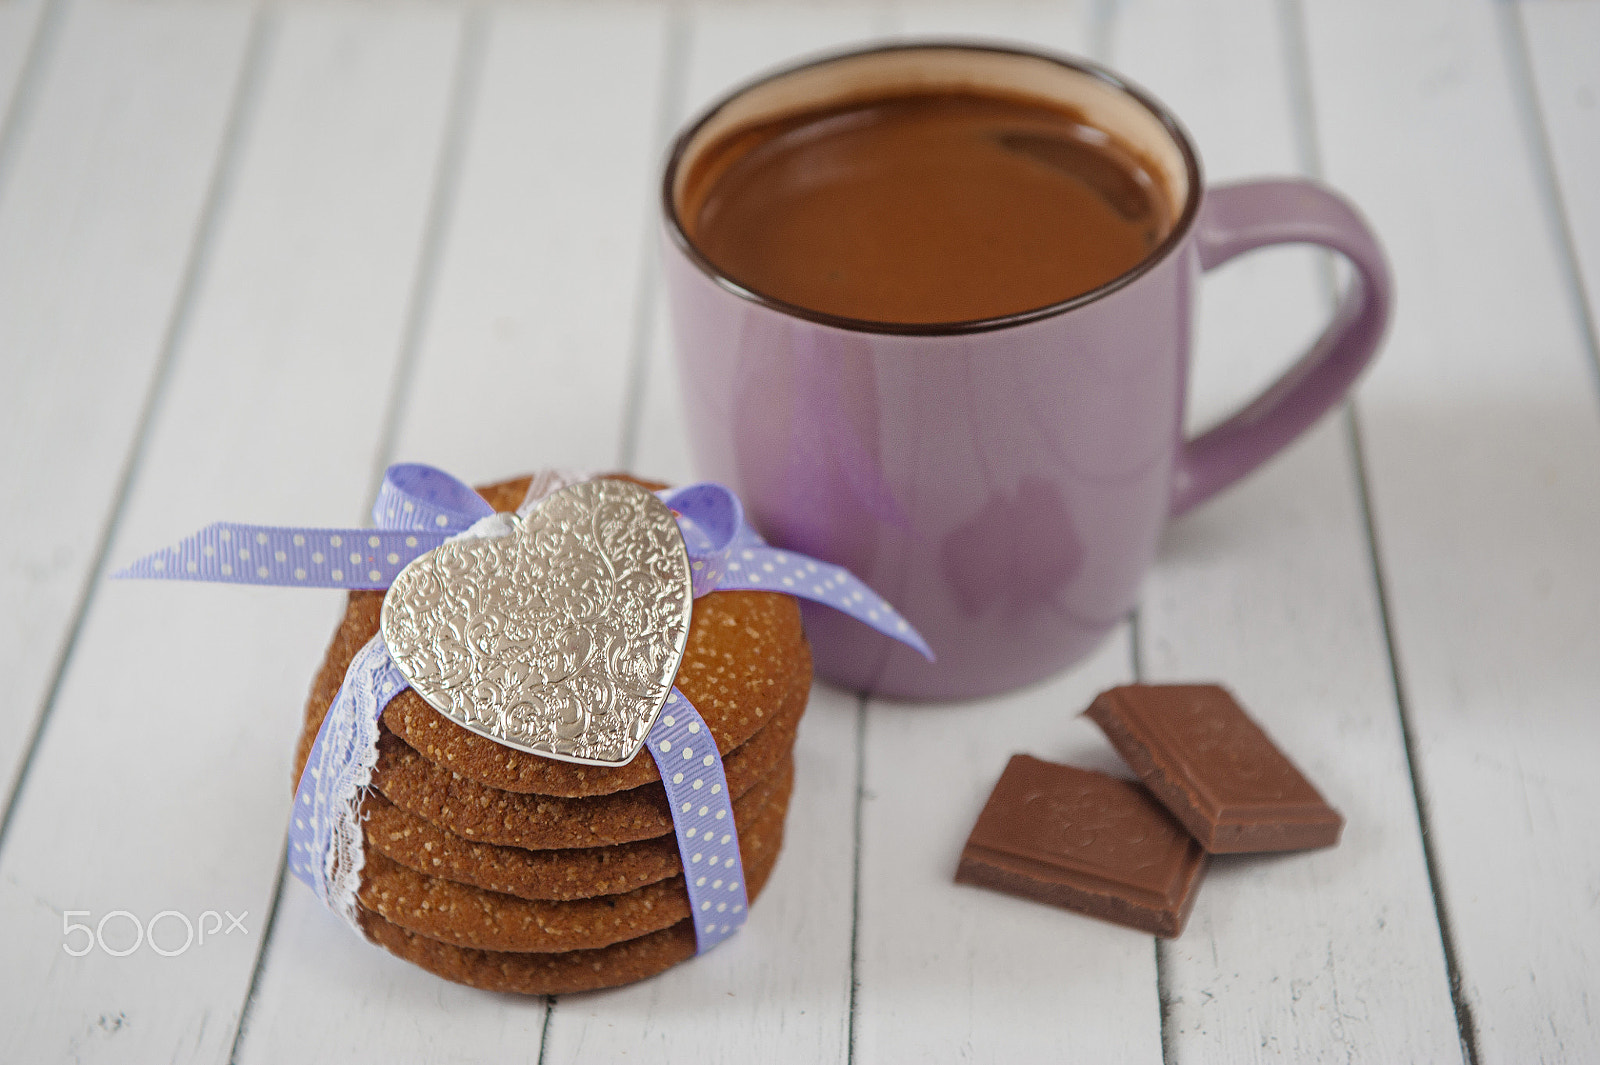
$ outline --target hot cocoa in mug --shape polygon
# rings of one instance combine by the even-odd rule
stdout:
[[[830,315],[887,323],[940,323],[994,318],[1054,304],[1096,288],[1137,266],[1170,232],[1176,213],[1170,192],[1136,151],[1067,109],[1016,97],[952,91],[869,99],[792,115],[724,136],[701,152],[683,190],[684,220],[689,238],[724,275],[752,291]]]
[[[1006,690],[1043,678],[1085,655],[1132,608],[1164,523],[1251,471],[1337,403],[1376,350],[1388,317],[1390,283],[1380,247],[1354,208],[1326,187],[1291,178],[1205,189],[1198,155],[1178,122],[1148,94],[1087,61],[989,45],[907,44],[829,57],[768,76],[715,103],[676,139],[663,182],[667,274],[692,445],[701,474],[731,484],[770,541],[847,566],[898,606],[934,646],[936,664],[816,611],[806,615],[818,672],[851,688],[910,698],[964,698]],[[1272,386],[1233,417],[1193,441],[1182,437],[1183,404],[1197,275],[1254,247],[1294,242],[1318,243],[1350,258],[1354,279],[1325,334]]]

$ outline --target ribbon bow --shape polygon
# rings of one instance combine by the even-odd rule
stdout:
[[[401,464],[389,467],[372,510],[376,529],[307,528],[215,523],[114,573],[115,577],[362,589],[385,589],[408,563],[457,535],[497,535],[506,523],[469,485],[429,465]],[[336,912],[359,929],[355,899],[364,860],[360,808],[376,763],[379,717],[387,703],[408,686],[379,635],[357,652],[316,737],[297,789],[289,835],[289,869]],[[807,598],[833,607],[933,658],[925,640],[889,604],[847,570],[800,554],[772,548],[746,523],[738,496],[721,484],[706,482],[656,493],[676,516],[689,557],[694,598],[719,590],[765,590]],[[675,686],[646,740],[667,791],[701,953],[735,932],[745,920],[747,895],[723,767],[707,725]],[[569,482],[558,475],[542,475],[531,488],[523,511]],[[708,755],[680,765],[700,744]]]

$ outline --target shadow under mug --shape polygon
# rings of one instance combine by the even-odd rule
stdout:
[[[1083,60],[998,46],[934,42],[873,48],[808,62],[737,89],[702,113],[675,140],[664,175],[665,268],[691,443],[699,471],[739,492],[753,524],[774,543],[846,566],[895,604],[923,633],[939,657],[936,664],[830,610],[805,608],[817,672],[844,687],[911,699],[957,699],[997,693],[1042,679],[1086,655],[1134,605],[1164,524],[1261,465],[1339,401],[1378,348],[1390,311],[1391,283],[1380,245],[1357,211],[1335,192],[1301,179],[1265,180],[1206,189],[1191,139],[1161,103],[1109,71]],[[1139,150],[1174,194],[1177,223],[1162,244],[1135,268],[1080,297],[1006,317],[937,325],[898,325],[841,318],[770,298],[723,275],[691,242],[679,213],[686,177],[700,152],[732,131],[819,105],[942,88],[971,88],[1056,101]],[[1187,441],[1181,426],[1198,274],[1257,247],[1304,242],[1336,250],[1354,265],[1352,282],[1325,332],[1274,384],[1216,428]]]

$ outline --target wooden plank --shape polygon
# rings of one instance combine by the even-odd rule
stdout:
[[[7,961],[0,983],[8,1051],[22,1060],[218,1060],[227,1056],[258,953],[280,863],[292,751],[307,683],[342,597],[280,589],[110,582],[98,586],[0,857],[0,926],[7,929]],[[204,267],[109,555],[118,564],[222,515],[257,521],[355,521],[363,515],[433,176],[452,62],[454,13],[432,8],[377,9],[361,6],[288,7],[279,11],[238,153],[229,166],[223,214],[201,259]],[[146,943],[123,958],[96,949],[80,959],[63,953],[63,910],[88,910],[87,923],[120,909],[144,921],[167,909],[195,920],[207,909],[245,915],[244,928],[165,958]],[[186,61],[235,38],[201,33],[220,9],[243,24],[244,11],[162,3],[83,10],[126,45],[140,46],[134,15],[162,20],[175,50],[158,63],[146,47],[139,67],[162,84]],[[162,926],[162,949],[176,952],[184,942],[181,922],[171,917]],[[133,942],[133,925],[119,917],[105,931],[117,950]],[[141,205],[130,199],[111,222],[135,221]],[[140,144],[149,157],[163,157],[167,145],[157,136]],[[350,938],[328,919],[329,949]]]
[[[35,518],[6,522],[0,542],[0,670],[9,678],[9,696],[0,707],[0,796],[10,796],[75,621],[163,350],[175,300],[183,281],[244,53],[249,14],[240,7],[137,6],[82,3],[64,11],[56,51],[36,76],[30,113],[17,130],[0,202],[0,360],[7,386],[0,390],[0,452],[10,459],[0,471],[0,513]],[[21,31],[20,6],[4,8],[10,27]],[[51,533],[41,537],[37,522],[47,514]]]
[[[496,12],[457,197],[451,208],[447,240],[398,439],[397,459],[429,461],[472,481],[542,466],[597,470],[615,466],[620,441],[644,228],[654,212],[655,124],[663,14],[657,6],[552,4],[524,11],[509,6]],[[503,394],[516,400],[504,406],[491,397]]]
[[[1540,195],[1531,146],[1538,142],[1513,105],[1520,92],[1505,61],[1510,42],[1491,2],[1309,3],[1307,20],[1313,89],[1328,178],[1363,204],[1391,249],[1399,284],[1399,314],[1387,350],[1360,392],[1360,422],[1396,658],[1468,1025],[1480,1061],[1585,1060],[1600,1056],[1600,1017],[1592,1008],[1593,973],[1600,970],[1600,927],[1594,922],[1594,885],[1600,882],[1600,782],[1591,765],[1600,737],[1594,694],[1600,683],[1600,431],[1593,375]]]
[[[434,289],[418,294],[428,311],[397,432],[402,457],[436,463],[464,477],[490,481],[546,465],[605,467],[616,453],[624,404],[634,298],[655,148],[654,103],[660,82],[664,18],[657,7],[545,4],[492,9],[467,49],[460,154],[452,198],[439,211],[442,239]],[[475,1061],[538,1057],[546,1000],[489,995],[450,984],[360,942],[318,909],[303,886],[290,881],[238,1054],[240,1062],[314,1060],[342,1053],[389,1060]]]
[[[951,882],[959,851],[990,789],[1011,754],[1021,752],[1102,770],[1117,770],[1116,757],[1093,727],[1075,716],[1098,691],[1131,678],[1130,630],[1124,625],[1086,662],[1044,684],[1013,695],[954,706],[868,704],[860,864],[855,1054],[859,1061],[947,1060],[954,1051],[971,1060],[1014,1061],[1070,1060],[1159,1062],[1161,1049],[1154,948],[1150,937],[1074,914]],[[947,35],[1018,40],[1043,48],[1082,53],[1092,49],[1096,21],[1088,5],[900,7],[895,30],[912,36]]]
[[[650,333],[641,384],[643,391],[636,424],[636,443],[631,454],[623,455],[623,463],[643,476],[675,484],[692,483],[698,479],[690,449],[671,334],[670,314],[657,270],[652,278],[653,297],[650,303]],[[659,248],[651,248],[652,253],[659,254]]]
[[[1187,1061],[1454,1060],[1460,1048],[1395,701],[1346,423],[1336,415],[1249,481],[1170,529],[1140,605],[1141,672],[1147,680],[1223,680],[1348,818],[1339,847],[1303,855],[1229,857],[1214,864],[1184,936],[1161,947],[1169,1059]],[[1295,121],[1279,6],[1267,0],[1203,9],[1176,0],[1144,0],[1119,7],[1111,60],[1172,105],[1196,138],[1212,181],[1297,171]],[[1287,362],[1328,312],[1322,280],[1309,250],[1251,256],[1204,283],[1195,377],[1212,410],[1241,402]]]
[[[1559,208],[1565,228],[1564,237],[1576,262],[1586,306],[1591,356],[1595,355],[1597,322],[1600,318],[1600,191],[1594,176],[1600,173],[1600,63],[1600,1],[1525,0],[1516,7],[1523,28],[1542,124],[1543,144],[1548,150],[1560,196]]]
[[[746,1057],[767,1061],[819,1062],[845,1060],[848,1044],[851,877],[856,751],[856,699],[820,685],[814,693],[796,744],[796,785],[787,821],[784,851],[772,880],[740,935],[709,954],[643,983],[601,995],[563,997],[554,1006],[543,1052],[546,1063],[622,1059],[646,1049],[653,1061],[723,1061]],[[866,9],[803,10],[795,7],[706,7],[694,11],[688,37],[676,117],[685,118],[730,86],[768,66],[871,34],[875,22]],[[692,478],[662,300],[656,299],[638,434],[637,469],[680,482]],[[658,173],[653,159],[649,168],[652,210]],[[646,223],[653,237],[657,222],[653,213]]]

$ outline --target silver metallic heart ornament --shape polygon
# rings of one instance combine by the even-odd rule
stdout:
[[[571,762],[611,766],[626,764],[637,754],[669,694],[686,646],[692,609],[692,581],[686,549],[672,512],[651,492],[629,482],[601,478],[551,493],[528,517],[504,516],[510,535],[450,541],[407,564],[385,594],[380,628],[392,659],[419,695],[451,720],[484,737],[516,749]]]

